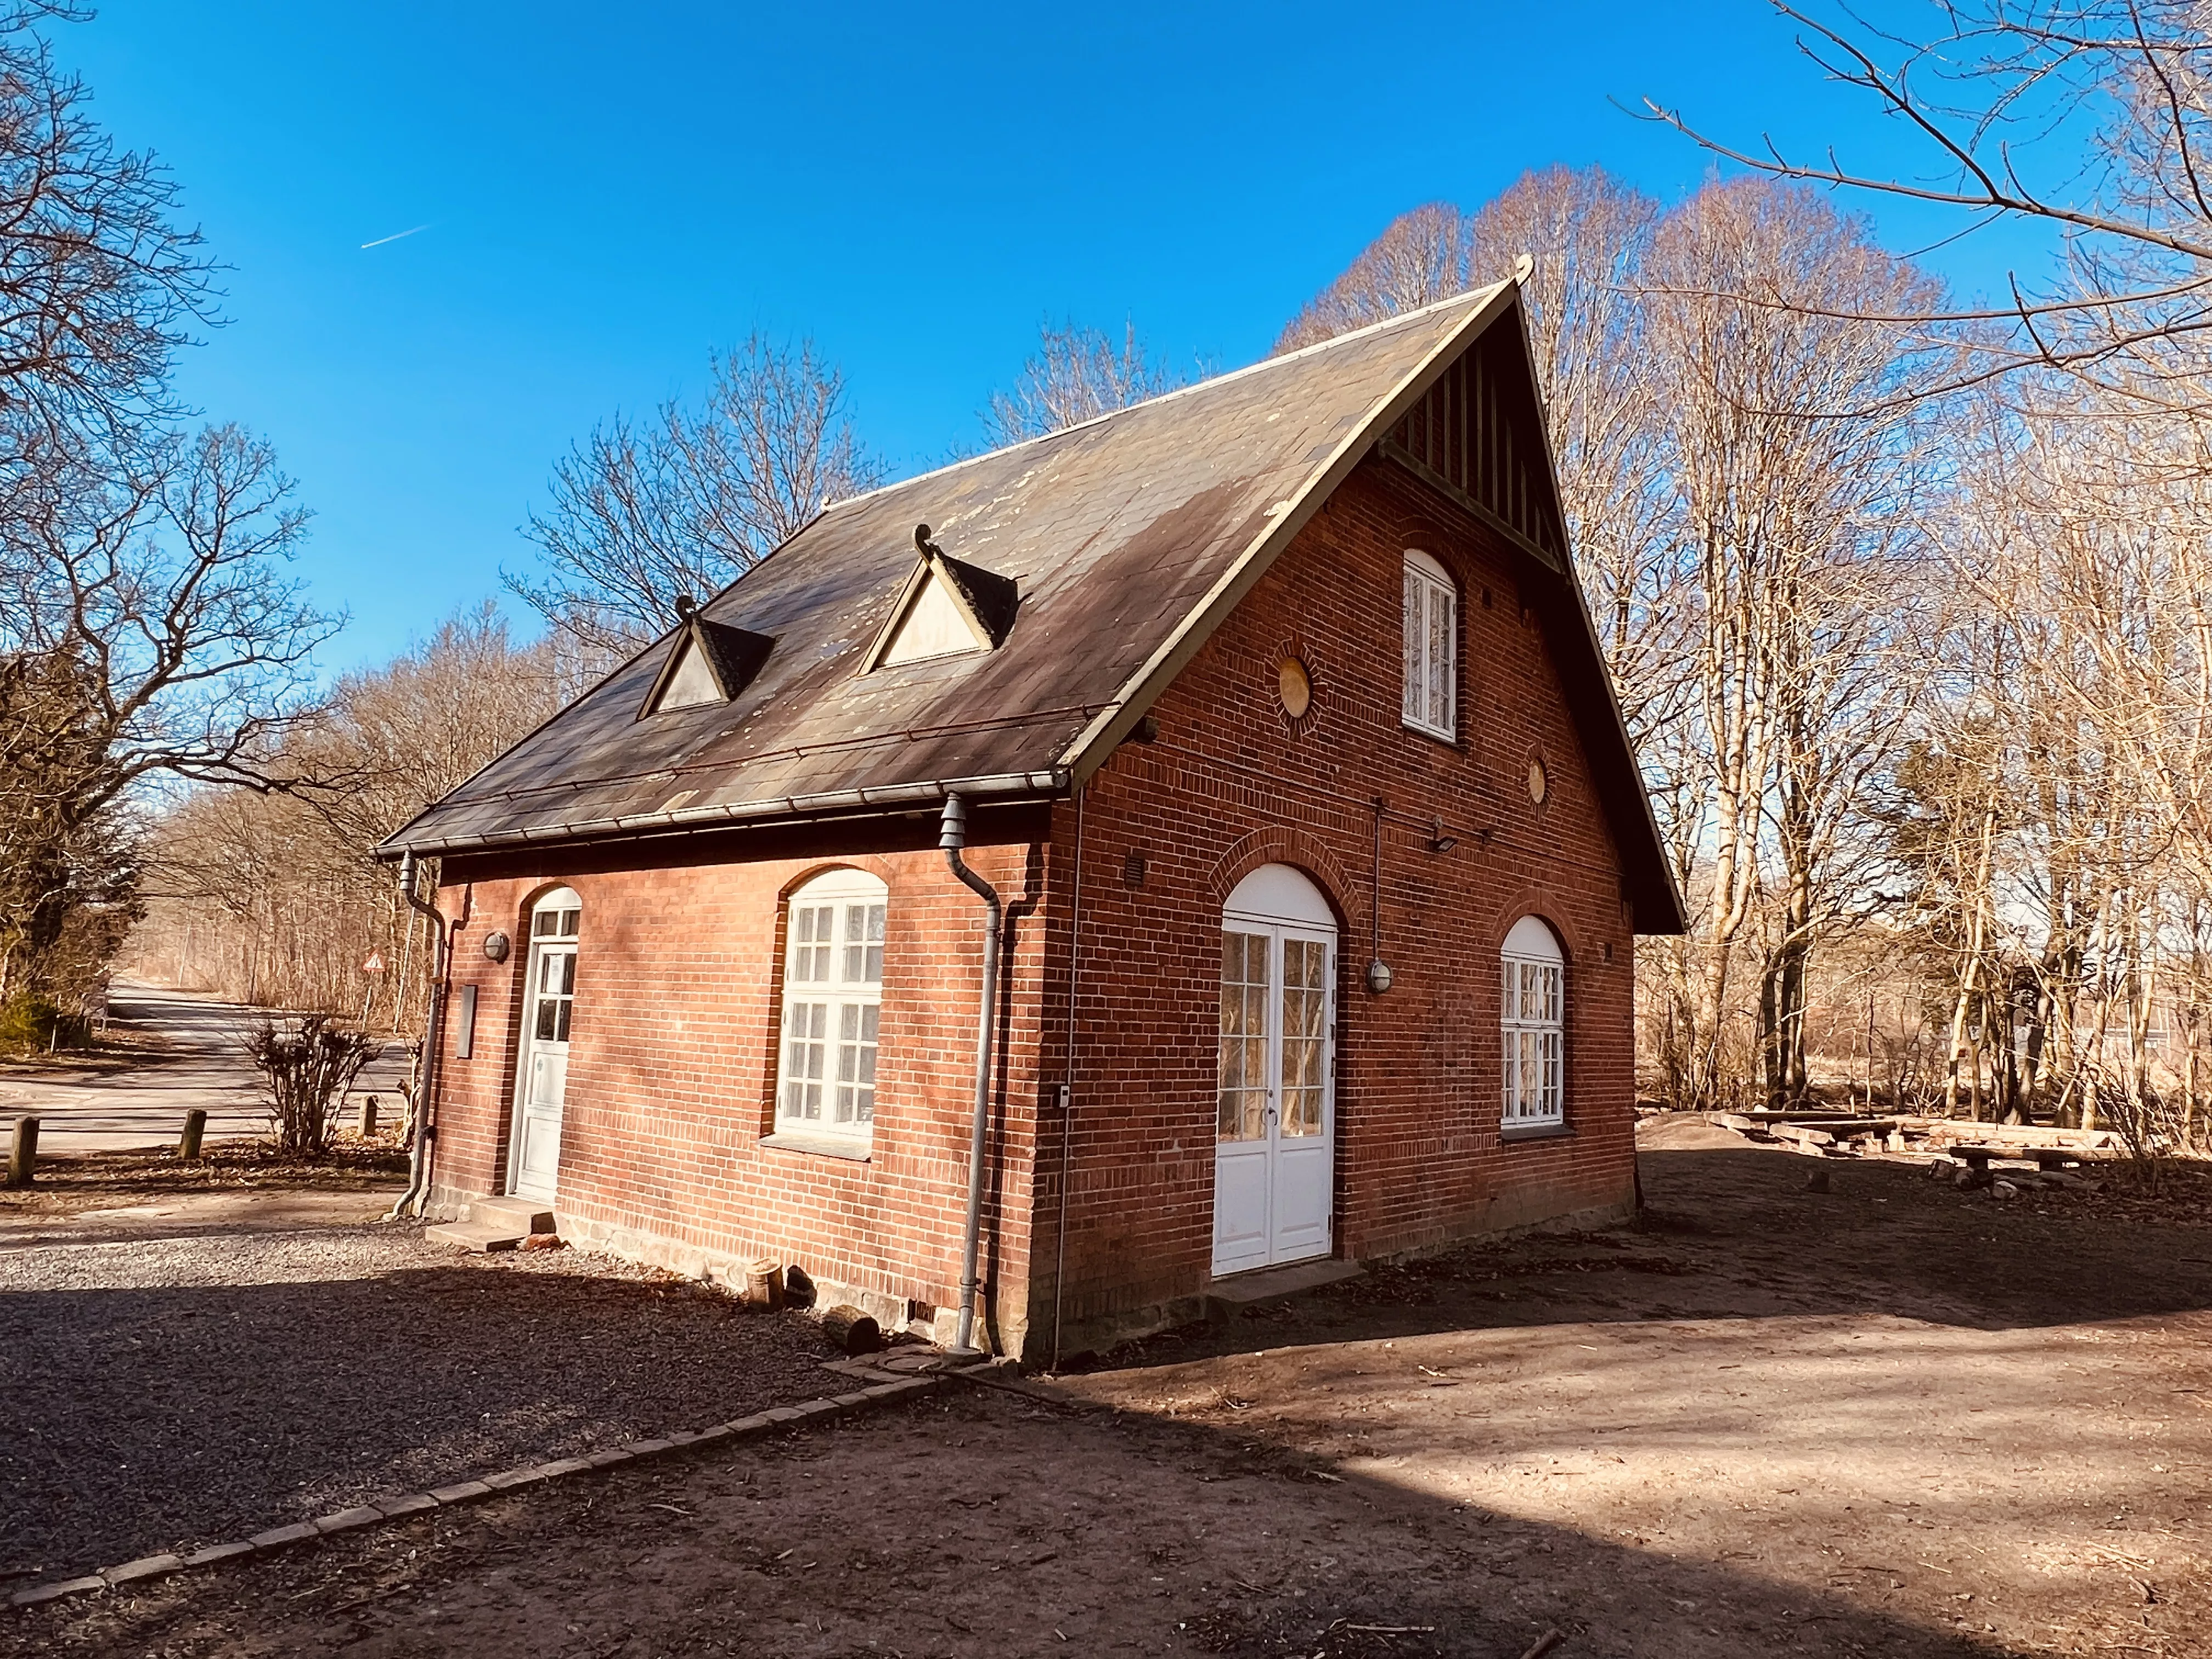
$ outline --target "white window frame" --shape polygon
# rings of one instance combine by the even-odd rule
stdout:
[[[1455,740],[1456,699],[1457,586],[1441,563],[1427,553],[1410,549],[1404,553],[1403,568],[1401,723],[1407,727],[1448,742]]]
[[[888,890],[884,881],[863,871],[841,869],[814,878],[786,900],[786,954],[778,1034],[775,1133],[825,1139],[855,1149],[867,1148],[872,1137],[879,1052],[880,1011]]]
[[[1564,954],[1552,929],[1535,916],[1522,916],[1508,933],[1500,951],[1502,1124],[1506,1132],[1564,1126],[1565,994]]]

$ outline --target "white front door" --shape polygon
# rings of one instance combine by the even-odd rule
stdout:
[[[1224,915],[1213,1271],[1215,1276],[1328,1255],[1332,1248],[1334,1152],[1333,1043],[1334,927],[1231,911]]]
[[[556,1194],[561,1135],[576,975],[576,910],[539,906],[529,959],[524,1036],[519,1071],[514,1133],[511,1150],[509,1188],[512,1194],[551,1204]]]

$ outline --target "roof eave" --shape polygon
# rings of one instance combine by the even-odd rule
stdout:
[[[493,851],[528,845],[578,843],[740,826],[758,827],[781,823],[906,812],[956,793],[972,800],[1002,804],[1060,799],[1072,792],[1073,783],[1063,769],[824,792],[733,804],[535,824],[501,831],[410,839],[405,829],[378,845],[374,857],[391,863],[409,853],[422,857]]]

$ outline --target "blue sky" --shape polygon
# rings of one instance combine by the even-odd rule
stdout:
[[[1126,316],[1169,358],[1234,368],[1263,355],[1284,321],[1401,210],[1436,198],[1474,206],[1534,166],[1598,162],[1669,201],[1694,188],[1711,163],[1686,140],[1614,107],[1655,95],[1736,137],[1839,142],[1854,162],[1913,165],[1901,134],[1796,58],[1790,29],[1751,0],[1690,5],[1560,0],[1537,9],[1471,5],[1003,8],[479,5],[350,7],[108,0],[94,22],[56,31],[58,55],[92,83],[97,113],[122,143],[158,152],[228,272],[225,326],[185,358],[183,392],[212,417],[240,421],[271,438],[318,521],[302,565],[319,602],[354,619],[324,660],[333,671],[385,658],[531,561],[522,526],[557,454],[604,415],[696,388],[708,350],[755,328],[809,333],[846,368],[864,432],[897,471],[920,470],[980,438],[975,410],[1017,372],[1046,316],[1116,327]],[[1941,249],[1929,262],[1971,295],[2039,257],[2021,234],[2000,231]],[[1910,250],[1960,228],[1934,212],[1869,204],[1889,246]]]

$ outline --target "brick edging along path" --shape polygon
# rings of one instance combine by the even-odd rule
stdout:
[[[415,1492],[345,1509],[313,1521],[278,1527],[246,1539],[211,1545],[185,1555],[164,1552],[84,1576],[35,1585],[13,1594],[9,1604],[19,1607],[118,1586],[204,1565],[282,1548],[318,1538],[440,1508],[462,1504],[542,1481],[611,1468],[712,1443],[755,1437],[789,1425],[854,1413],[934,1390],[941,1379],[922,1375],[770,1409],[700,1431],[636,1441],[599,1453],[513,1468],[428,1492]]]

